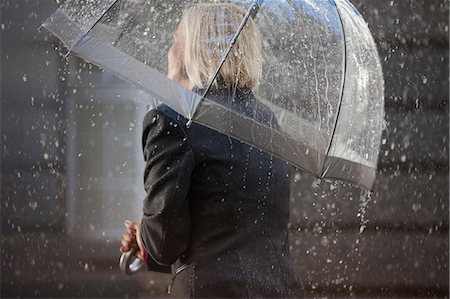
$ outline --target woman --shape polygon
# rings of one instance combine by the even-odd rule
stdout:
[[[169,272],[172,265],[174,275],[169,292],[175,297],[221,297],[232,298],[255,297],[302,297],[302,288],[289,259],[288,233],[287,228],[289,213],[289,168],[283,161],[243,143],[195,123],[186,129],[187,120],[166,106],[160,106],[147,114],[144,121],[143,144],[146,165],[144,177],[147,196],[144,201],[144,214],[141,224],[126,221],[127,231],[123,237],[121,251],[125,252],[135,248],[140,259],[146,260],[149,270]],[[175,40],[168,54],[169,78],[178,82],[186,88],[202,93],[213,75],[230,40],[222,38],[234,34],[245,14],[245,10],[235,4],[201,4],[186,10],[175,35]],[[250,19],[241,34],[208,95],[228,108],[259,115],[259,120],[270,125],[276,125],[272,114],[267,108],[256,104],[253,92],[258,86],[261,75],[261,41],[254,22]]]

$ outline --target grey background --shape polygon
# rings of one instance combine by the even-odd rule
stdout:
[[[141,204],[140,147],[141,122],[146,110],[146,96],[112,76],[72,56],[64,57],[58,49],[59,43],[47,33],[36,31],[40,24],[57,6],[56,0],[1,0],[0,4],[1,66],[1,297],[163,297],[170,277],[149,272],[129,278],[120,273],[117,266],[121,221],[126,218],[137,219],[136,206]],[[291,229],[291,251],[303,279],[309,297],[449,297],[448,238],[449,209],[448,140],[448,0],[397,0],[381,1],[353,1],[367,20],[379,47],[386,81],[386,115],[387,127],[380,155],[379,172],[375,190],[363,216],[369,222],[361,234],[361,191],[348,185],[321,182],[301,172],[293,177]]]

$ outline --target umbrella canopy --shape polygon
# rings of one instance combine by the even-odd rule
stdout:
[[[246,0],[223,1],[241,6],[247,12],[238,23],[227,24],[233,31],[204,41],[206,47],[221,58],[212,65],[214,72],[207,87],[189,90],[167,77],[167,53],[173,42],[173,36],[185,10],[197,4],[187,1],[152,0],[68,0],[42,25],[58,37],[68,49],[85,59],[136,85],[155,99],[155,105],[164,103],[188,119],[214,129],[273,154],[302,169],[321,177],[350,181],[371,190],[374,183],[384,117],[384,85],[381,66],[375,43],[366,23],[351,3],[346,0]],[[255,92],[255,103],[248,103],[249,112],[235,105],[226,105],[214,96],[212,85],[218,74],[235,53],[233,48],[250,18],[255,22],[261,38],[261,60],[262,72],[259,87]],[[259,114],[258,105],[270,110],[273,116],[269,121]]]

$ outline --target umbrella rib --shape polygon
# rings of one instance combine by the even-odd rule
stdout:
[[[255,18],[263,2],[262,0],[255,0],[248,10],[236,33],[233,37],[221,60],[221,61],[208,85],[208,86],[202,96],[202,100],[204,99],[210,90],[212,86],[214,81],[217,77],[227,58],[238,38],[244,27],[247,23],[247,22],[250,17]]]
[[[77,44],[85,37],[86,37],[88,33],[89,33],[108,11],[118,0],[115,0],[108,6],[98,18],[92,26],[84,32],[83,33],[78,39],[76,43],[72,45],[71,49],[69,50],[71,51],[76,48]]]
[[[342,89],[339,104],[337,111],[337,115],[336,116],[330,141],[325,155],[325,159],[329,156],[330,150],[335,137],[338,120],[341,111],[344,95],[345,85],[347,69],[347,53],[346,38],[346,34],[341,14],[337,5],[334,1],[341,23],[344,43],[343,42],[344,48],[344,61],[343,72]],[[321,174],[323,178],[324,174],[325,176],[323,167],[325,163],[323,164]]]

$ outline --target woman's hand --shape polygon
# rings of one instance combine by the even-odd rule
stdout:
[[[127,229],[127,232],[123,234],[121,242],[120,252],[124,253],[129,251],[136,248],[136,257],[145,262],[145,250],[142,241],[140,233],[140,224],[136,222],[132,222],[127,220],[123,223]]]

